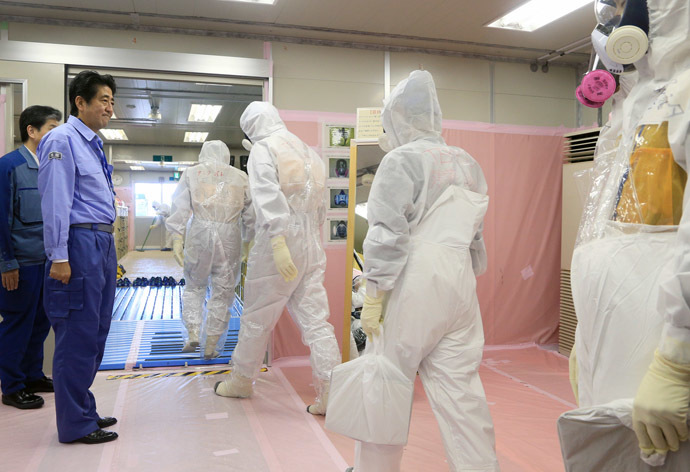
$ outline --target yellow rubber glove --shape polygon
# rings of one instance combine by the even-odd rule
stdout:
[[[361,325],[362,329],[368,337],[379,333],[379,327],[383,320],[382,310],[383,308],[384,293],[381,293],[377,296],[365,295],[363,307],[360,316]]]
[[[637,436],[640,449],[647,455],[654,453],[665,454],[668,450],[677,451],[679,447],[679,442],[688,440],[688,430],[687,423],[690,400],[690,365],[681,365],[669,361],[662,356],[657,351],[638,389],[633,406],[633,428]]]
[[[571,387],[573,391],[575,398],[576,404],[580,405],[579,404],[578,374],[579,374],[577,362],[576,350],[574,344],[570,353],[569,362],[569,376]]]
[[[254,244],[254,240],[252,240],[248,242],[243,242],[242,248],[241,259],[243,263],[247,263],[249,253]]]
[[[298,276],[298,271],[292,260],[289,249],[285,242],[285,237],[281,235],[282,236],[276,236],[271,239],[271,245],[273,249],[274,262],[279,273],[287,283],[293,280]]]
[[[182,267],[184,266],[184,246],[182,237],[179,235],[175,235],[173,238],[173,253],[174,257],[178,264]]]

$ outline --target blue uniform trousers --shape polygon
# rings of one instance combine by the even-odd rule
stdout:
[[[17,290],[7,291],[0,284],[0,314],[3,319],[0,323],[0,385],[3,394],[11,394],[24,389],[26,381],[40,380],[44,377],[43,366],[44,354],[43,345],[50,329],[50,324],[46,316],[43,305],[44,263],[19,267],[19,282]]]
[[[96,422],[99,417],[94,396],[89,389],[92,384],[103,356],[106,339],[110,328],[116,283],[116,271],[117,263],[113,235],[105,232],[89,229],[72,227],[69,232],[68,247],[69,261],[71,268],[71,278],[67,286],[48,276],[52,263],[46,264],[45,308],[55,333],[56,340],[53,369],[58,436],[59,442],[71,442],[99,429]]]

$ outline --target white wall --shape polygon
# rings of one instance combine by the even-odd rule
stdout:
[[[379,106],[384,95],[384,53],[381,52],[278,43],[273,43],[272,50],[274,65],[274,104],[280,109],[354,113],[358,107]]]
[[[102,47],[156,51],[188,53],[255,58],[263,58],[263,45],[262,41],[198,36],[185,36],[172,34],[85,28],[27,24],[9,22],[9,39],[16,41],[80,45]]]
[[[63,112],[64,116],[65,108],[65,99],[64,84],[65,66],[61,64],[47,64],[26,62],[8,61],[4,61],[0,60],[0,82],[4,79],[27,79],[27,97],[28,101],[27,106],[36,105],[45,105],[53,107]]]
[[[495,123],[527,125],[576,127],[577,123],[577,102],[574,96],[577,79],[575,69],[551,66],[549,73],[531,72],[528,65],[412,53],[390,53],[392,87],[413,69],[424,68],[434,74],[445,119],[491,122],[491,101],[492,67],[494,88],[493,115]],[[314,46],[274,42],[272,48],[274,79],[274,103],[280,109],[354,113],[357,107],[380,106],[384,95],[384,53],[379,51]],[[110,30],[102,30],[9,23],[9,39],[14,40],[162,51],[184,52],[258,58],[263,57],[263,41]],[[62,94],[63,72],[45,75],[27,69],[33,80],[50,80],[52,89]],[[596,121],[597,111],[581,107],[582,124],[590,125]],[[604,107],[604,121],[608,113],[608,107]]]
[[[486,122],[490,122],[490,63],[486,61],[411,53],[393,53],[391,57],[391,88],[407,77],[412,70],[419,69],[427,70],[433,75],[444,119]]]

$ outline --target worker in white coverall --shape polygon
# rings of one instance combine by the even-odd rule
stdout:
[[[199,158],[199,164],[185,170],[173,196],[173,211],[167,222],[167,228],[173,235],[173,248],[175,260],[183,267],[186,284],[182,299],[182,318],[186,334],[185,344],[181,352],[193,352],[201,342],[203,347],[202,351],[205,358],[217,357],[221,351],[230,316],[229,307],[233,303],[235,287],[239,280],[241,261],[242,241],[246,246],[253,236],[253,214],[246,173],[229,165],[230,153],[226,144],[220,141],[210,141],[203,144]],[[211,295],[206,305],[207,314],[204,321],[204,303],[209,286]]]
[[[172,247],[172,234],[167,230],[165,222],[170,215],[170,206],[164,203],[162,204],[156,201],[155,200],[152,204],[153,209],[157,212],[153,222],[150,226],[150,231],[160,226],[162,227],[164,243],[161,248],[162,251],[170,251]]]
[[[341,361],[333,326],[328,322],[329,310],[327,294],[323,284],[326,264],[326,257],[321,242],[320,229],[325,219],[325,167],[320,157],[307,145],[287,130],[275,107],[265,102],[252,102],[240,117],[240,125],[251,142],[245,140],[245,147],[250,148],[248,171],[251,195],[256,214],[255,243],[249,254],[245,288],[244,310],[237,345],[233,354],[233,369],[228,379],[215,385],[217,395],[232,397],[249,397],[252,393],[252,383],[259,371],[270,335],[285,306],[300,330],[303,342],[310,348],[310,357],[317,396],[315,403],[306,409],[313,414],[325,414],[331,370]]]
[[[363,246],[366,295],[361,317],[362,327],[369,336],[377,333],[382,322],[384,355],[413,382],[418,371],[440,428],[448,463],[452,471],[497,471],[493,425],[478,371],[484,344],[483,328],[476,291],[476,276],[485,272],[487,263],[482,233],[483,219],[488,206],[487,185],[479,164],[464,150],[446,145],[441,135],[441,112],[432,75],[425,71],[414,71],[394,89],[384,106],[382,121],[385,133],[378,142],[386,153],[376,173],[367,205],[369,229]],[[357,442],[354,472],[399,472],[404,447]]]
[[[640,77],[621,106],[619,136],[601,135],[613,144],[597,155],[589,198],[584,211],[572,264],[573,297],[579,321],[576,336],[576,348],[571,359],[571,377],[580,406],[600,405],[616,399],[633,398],[632,422],[644,459],[678,450],[680,442],[688,439],[688,408],[690,400],[690,194],[686,187],[690,154],[690,0],[649,0],[645,2],[628,2],[628,6],[648,8],[649,32],[649,51],[634,63]]]

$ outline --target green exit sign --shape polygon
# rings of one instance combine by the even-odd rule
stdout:
[[[153,155],[153,161],[156,162],[172,162],[172,155]]]

